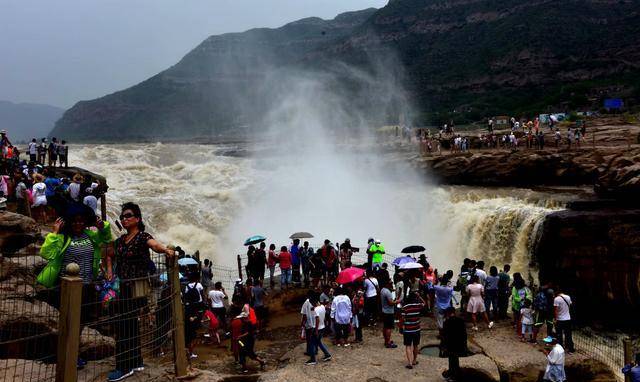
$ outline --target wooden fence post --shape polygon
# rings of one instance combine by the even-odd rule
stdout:
[[[241,281],[243,279],[242,274],[242,269],[241,256],[239,255],[237,255],[237,259],[238,275],[238,276]]]
[[[173,337],[174,347],[174,364],[176,377],[182,377],[187,375],[187,365],[185,337],[185,331],[183,305],[181,299],[181,289],[179,277],[179,269],[176,256],[167,259],[167,265],[168,279],[171,286],[172,296],[172,312],[175,324]]]
[[[632,363],[634,359],[633,354],[631,340],[627,339],[623,339],[624,359],[624,364],[627,365]],[[625,375],[625,382],[631,382],[631,376],[629,375]]]
[[[82,280],[79,276],[79,267],[77,263],[72,263],[66,266],[66,272],[67,276],[61,277],[59,320],[57,351],[56,382],[77,382],[77,361],[79,349],[80,335],[80,326],[82,295]]]
[[[101,203],[101,217],[103,221],[106,221],[107,219],[107,213],[106,198],[106,194],[104,193],[102,193],[100,197]]]

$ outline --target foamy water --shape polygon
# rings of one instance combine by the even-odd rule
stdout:
[[[134,201],[141,205],[148,230],[161,241],[180,245],[189,252],[200,250],[201,254],[219,264],[234,265],[236,254],[244,251],[244,238],[260,233],[278,246],[288,244],[291,232],[303,230],[315,233],[317,243],[326,238],[340,242],[348,236],[354,244],[364,244],[369,236],[382,239],[390,253],[398,253],[405,245],[424,244],[433,263],[439,268],[457,269],[463,257],[483,259],[490,264],[512,263],[515,270],[524,270],[529,265],[531,246],[538,226],[546,214],[563,207],[562,201],[551,195],[528,190],[433,186],[420,177],[395,176],[397,172],[411,171],[402,167],[393,170],[377,168],[366,156],[334,156],[331,163],[324,160],[305,161],[303,167],[296,161],[280,161],[276,154],[254,159],[221,156],[221,146],[188,144],[134,144],[130,145],[90,145],[71,148],[71,163],[106,176],[110,188],[107,196],[109,217],[115,219],[123,202]]]

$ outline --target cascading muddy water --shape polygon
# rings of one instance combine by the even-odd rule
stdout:
[[[232,266],[235,254],[243,250],[242,243],[247,236],[256,233],[264,234],[278,246],[287,244],[289,234],[296,229],[309,229],[321,239],[341,240],[349,236],[355,244],[363,244],[370,235],[384,240],[389,252],[398,253],[403,246],[411,244],[425,244],[429,256],[438,268],[457,270],[463,257],[483,259],[489,264],[511,263],[516,271],[526,271],[531,260],[530,253],[537,229],[546,214],[562,207],[567,199],[561,195],[518,189],[485,189],[469,187],[440,187],[428,185],[423,178],[409,181],[404,177],[380,176],[387,173],[365,172],[370,162],[366,155],[350,157],[354,172],[361,171],[360,180],[350,179],[351,170],[346,173],[321,165],[301,170],[294,164],[285,165],[267,154],[260,160],[229,157],[218,155],[225,147],[217,145],[175,144],[134,144],[128,145],[95,145],[72,148],[71,163],[106,176],[111,187],[107,195],[110,219],[116,218],[120,204],[126,201],[135,201],[141,204],[149,231],[163,241],[179,244],[189,252],[197,250],[217,263]],[[324,190],[323,179],[332,175],[340,186],[335,192],[325,190],[309,201],[314,189]],[[293,174],[291,178],[281,178],[283,174]],[[395,171],[410,171],[402,166]],[[282,183],[285,188],[273,186],[277,183]]]

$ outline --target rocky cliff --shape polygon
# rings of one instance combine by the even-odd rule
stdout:
[[[629,103],[640,96],[640,51],[637,1],[542,1],[396,0],[379,10],[367,10],[340,15],[333,20],[305,19],[274,29],[258,29],[208,38],[174,66],[130,88],[95,100],[79,102],[57,122],[53,135],[85,140],[150,139],[190,139],[201,137],[239,136],[260,131],[265,117],[272,108],[274,84],[265,80],[273,73],[319,73],[330,77],[328,88],[352,104],[350,108],[367,116],[372,125],[396,120],[400,111],[410,108],[417,123],[438,123],[451,117],[460,120],[477,120],[496,113],[532,113],[552,107],[592,107],[608,95],[624,96]],[[392,93],[399,88],[402,96],[386,97],[379,95]],[[374,88],[387,80],[393,86]],[[278,92],[285,93],[290,90],[285,86]]]
[[[542,233],[535,249],[535,257],[539,265],[541,281],[553,280],[574,298],[578,321],[587,321],[596,317],[603,319],[608,323],[629,327],[640,312],[640,209],[598,208],[591,210],[570,210],[553,213],[547,216],[543,224]]]

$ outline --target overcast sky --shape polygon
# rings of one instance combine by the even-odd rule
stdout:
[[[172,65],[209,35],[241,31],[256,27],[276,27],[304,17],[315,16],[327,19],[345,11],[384,6],[388,0],[0,0],[0,100],[43,103],[68,108],[80,100],[92,99],[133,85]]]

